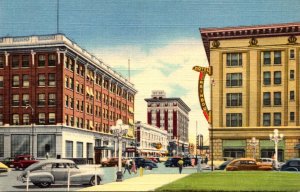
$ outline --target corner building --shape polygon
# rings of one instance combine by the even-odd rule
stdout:
[[[32,154],[37,158],[45,158],[47,151],[51,159],[57,157],[84,160],[93,160],[98,164],[101,158],[115,156],[117,143],[110,132],[110,126],[115,125],[116,119],[122,119],[124,124],[130,124],[130,130],[124,141],[123,146],[124,150],[127,144],[133,141],[134,131],[134,98],[136,91],[133,84],[95,57],[60,33],[55,35],[16,37],[6,37],[0,38],[0,157],[13,157],[19,154]]]
[[[300,96],[300,71],[299,62],[300,46],[299,42],[300,36],[300,23],[281,24],[241,27],[213,28],[206,28],[200,29],[200,31],[210,66],[213,68],[213,76],[214,82],[211,86],[212,122],[212,126],[209,130],[211,139],[213,134],[213,151],[214,159],[221,159],[224,157],[252,157],[253,149],[250,145],[251,138],[255,137],[258,142],[255,154],[256,158],[263,157],[271,157],[274,153],[274,142],[269,140],[269,134],[273,133],[274,129],[278,129],[280,133],[284,134],[284,139],[278,143],[278,160],[281,161],[296,157],[300,157],[299,149],[300,135]]]

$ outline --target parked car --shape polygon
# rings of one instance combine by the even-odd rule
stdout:
[[[289,160],[280,167],[280,171],[300,171],[300,158],[293,158],[295,159],[291,159]]]
[[[168,159],[165,163],[165,167],[178,167],[178,161],[182,158],[184,163],[183,162],[183,166],[190,166],[192,165],[191,160],[190,158],[186,157],[184,158],[180,157],[172,157]]]
[[[273,163],[273,159],[271,158],[261,158],[258,160],[261,164],[272,165]]]
[[[158,163],[159,162],[159,158],[153,157],[145,157],[145,159],[148,159],[154,162],[154,163]]]
[[[102,167],[111,167],[118,166],[118,158],[111,158],[109,159],[105,160],[107,161],[102,161],[101,164]],[[126,161],[127,160],[122,159],[122,166],[124,166]]]
[[[229,163],[226,167],[226,171],[238,171],[242,170],[244,171],[257,170],[268,171],[272,170],[272,166],[271,165],[267,165],[261,164],[255,161],[255,159],[249,158],[239,158],[241,159],[236,159]]]
[[[25,169],[26,168],[32,164],[37,163],[35,162],[39,162],[33,158],[32,157],[31,155],[18,155],[14,158],[13,165],[16,170],[23,169]]]
[[[233,160],[229,160],[225,161],[216,168],[216,170],[225,170],[226,166],[231,162],[234,160],[232,159]]]
[[[33,184],[42,188],[48,187],[52,184],[67,184],[68,178],[68,171],[70,171],[70,184],[86,184],[95,185],[95,179],[99,185],[102,180],[103,182],[103,173],[98,170],[83,170],[78,168],[74,161],[65,159],[48,159],[46,160],[42,160],[36,163],[31,165],[27,168],[18,176],[18,180],[22,182],[26,182],[28,176],[26,172],[30,171],[29,175],[29,179]],[[96,179],[95,178],[96,175]]]
[[[135,162],[137,168],[143,167],[143,168],[151,170],[151,169],[156,168],[157,168],[157,164],[150,160],[142,158],[138,157],[140,158],[134,158]]]
[[[10,168],[6,165],[0,162],[0,173],[6,173],[10,171]]]
[[[8,158],[3,158],[5,159],[1,160],[1,164],[2,163],[9,167],[13,167],[13,164],[14,158],[10,157],[6,157]]]

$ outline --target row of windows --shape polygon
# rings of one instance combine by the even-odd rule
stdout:
[[[56,85],[56,74],[52,73],[49,73],[48,76],[48,82],[46,82],[46,74],[38,74],[38,80],[37,82],[38,86],[44,86],[49,85],[47,86],[55,87]],[[20,75],[13,75],[12,78],[12,87],[21,87],[19,86],[25,87],[29,87],[30,85],[30,75],[21,75],[22,79],[20,81]],[[0,76],[0,87],[3,87],[4,85],[4,80],[3,76]]]
[[[45,106],[47,102],[46,98],[46,94],[42,93],[38,94],[37,95],[37,106]],[[54,93],[49,93],[48,96],[48,104],[49,106],[53,106],[56,105],[56,94]],[[20,95],[18,94],[13,94],[12,97],[12,106],[19,106],[20,104]],[[21,105],[24,106],[25,106],[30,103],[30,95],[28,94],[22,94],[22,101]],[[0,106],[3,106],[3,101],[4,103],[3,96],[3,95],[0,95]]]
[[[49,114],[43,113],[38,113],[38,119],[35,120],[35,123],[40,124],[55,124],[56,122],[56,118],[55,113],[47,113]],[[30,121],[30,115],[28,114],[24,114],[22,115],[22,119],[20,119],[20,114],[12,114],[12,125],[29,125]],[[3,114],[0,114],[0,123],[3,124]],[[46,115],[48,115],[48,119],[47,117],[48,122],[46,122]],[[33,122],[32,119],[31,122]]]
[[[263,84],[266,85],[271,85],[271,72],[267,71],[268,72],[264,72],[263,75]],[[282,81],[280,80],[282,79],[281,76],[281,71],[274,71],[274,79],[273,81],[274,85],[280,85]]]
[[[30,58],[32,58],[28,55],[12,55],[11,63],[11,67],[14,68],[18,68],[21,66],[22,68],[26,68],[30,67]],[[47,66],[56,66],[56,54],[51,54],[47,55],[43,54],[40,54],[37,56],[38,60],[37,66],[40,67],[45,67],[47,63]],[[5,61],[5,57],[4,56],[0,56],[0,68],[4,68]]]

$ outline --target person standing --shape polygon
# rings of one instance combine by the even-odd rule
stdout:
[[[130,160],[128,159],[126,159],[124,173],[122,174],[125,174],[126,170],[130,173],[128,174],[131,174],[130,167]]]
[[[184,161],[183,163],[182,157],[178,162],[179,172],[181,175],[183,166]]]

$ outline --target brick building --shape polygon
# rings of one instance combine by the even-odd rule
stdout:
[[[124,147],[133,139],[134,103],[135,89],[130,82],[101,61],[61,34],[42,36],[10,37],[0,37],[0,157],[14,156],[20,154],[32,154],[38,158],[44,158],[47,151],[51,157],[72,158],[95,158],[97,162],[103,157],[114,156],[116,151],[116,143],[110,132],[110,127],[115,124],[117,119],[122,119],[124,124],[129,124],[130,128]]]
[[[147,103],[147,121],[149,125],[154,125],[158,127],[162,128],[168,132],[168,137],[169,145],[168,149],[169,153],[175,153],[177,154],[188,153],[188,148],[189,142],[188,133],[189,119],[188,115],[190,108],[179,98],[166,98],[166,95],[164,91],[152,91],[152,98],[144,99]]]

